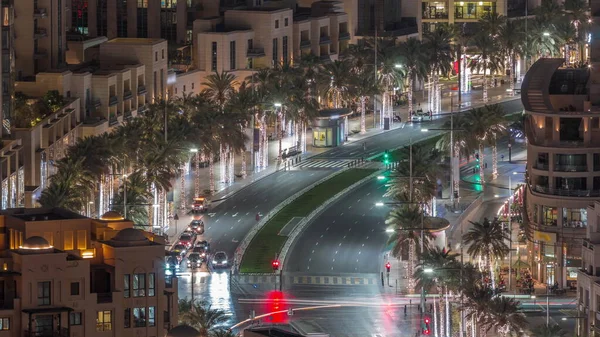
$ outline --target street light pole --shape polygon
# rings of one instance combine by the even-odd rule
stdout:
[[[123,215],[126,220],[127,218],[127,179],[128,178],[127,174],[124,174],[123,176],[124,194],[124,213]]]
[[[508,217],[507,217],[509,229],[509,271],[508,290],[510,293],[512,281],[512,225],[511,212],[512,191],[512,184],[511,177],[510,173],[508,177],[509,179],[509,184],[508,191],[509,189],[508,208]]]

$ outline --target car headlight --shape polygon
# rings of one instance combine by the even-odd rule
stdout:
[[[224,259],[223,264],[227,264],[228,262],[229,261],[225,260]]]
[[[188,227],[187,230],[191,230],[191,227]]]
[[[175,268],[178,269],[181,267],[178,265],[176,265]]]
[[[172,274],[171,270],[166,270],[165,274],[168,276],[171,276]]]
[[[169,270],[170,266],[167,262],[166,267],[167,270],[168,268]]]
[[[204,257],[207,255],[204,253],[202,253],[201,256]]]
[[[219,263],[215,260],[213,260],[212,262],[213,264],[217,264]]]

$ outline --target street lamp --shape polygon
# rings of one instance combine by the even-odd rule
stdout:
[[[550,33],[548,32],[543,32],[543,36],[547,36],[546,37],[550,36]]]
[[[403,68],[403,65],[401,64],[395,64],[394,67],[398,69],[401,68]]]
[[[278,108],[282,107],[282,104],[280,103],[274,103],[274,106]]]

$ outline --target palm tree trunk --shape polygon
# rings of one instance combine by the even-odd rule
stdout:
[[[492,289],[494,289],[496,288],[494,268],[491,257],[488,255],[486,258],[489,270],[490,279],[492,287]]]
[[[209,152],[209,159],[208,157],[209,163],[209,188],[211,194],[214,190],[215,192],[215,184],[214,165],[214,156],[212,152]]]
[[[484,172],[484,156],[483,158],[484,152],[484,147],[483,142],[480,142],[479,145],[478,154],[479,152],[479,168],[480,182],[482,190],[483,190],[485,181]]]
[[[186,207],[185,187],[185,164],[183,164],[180,170],[180,184],[181,182],[180,191],[180,209],[185,209]]]
[[[487,71],[487,60],[484,59],[483,74],[483,102],[486,103],[488,102],[488,90]]]
[[[219,144],[219,166],[220,180],[221,182],[225,182],[226,176],[226,170],[227,166],[225,154],[223,144]]]
[[[445,296],[446,316],[446,326],[447,336],[451,336],[450,316],[451,310],[451,304],[449,301],[449,293],[447,285],[445,288]],[[451,291],[450,294],[451,296]]]
[[[281,162],[282,158],[282,134],[281,130],[282,114],[278,112],[277,117],[276,126],[275,128],[277,133],[278,141],[278,162]]]
[[[440,98],[441,93],[439,81],[439,76],[436,71],[434,75],[434,107],[432,110],[433,113],[439,113],[441,109],[441,96]]]
[[[407,94],[408,104],[408,111],[409,115],[408,120],[410,121],[413,111],[414,107],[413,106],[413,83],[412,70],[410,70],[408,76],[408,90]]]
[[[411,240],[409,243],[408,270],[407,269],[408,279],[408,292],[413,295],[415,288],[414,270],[415,256],[415,242]]]
[[[516,69],[516,54],[514,51],[511,56],[511,69],[509,81],[510,87],[510,96],[514,96],[515,83]]]
[[[262,155],[263,153],[262,162],[262,167],[263,169],[267,167],[269,162],[269,140],[267,134],[267,130],[266,115],[263,114],[262,118],[262,122],[261,122],[263,130],[262,135],[263,146],[263,150]]]
[[[307,127],[306,122],[303,122],[302,135],[303,133],[303,140],[302,151],[305,152],[306,152],[306,139]]]
[[[456,194],[456,195],[460,196],[460,183],[459,185],[460,179],[460,146],[458,142],[455,142],[455,144],[450,146],[454,146],[453,156],[454,155],[452,166],[453,164],[453,169],[454,181],[453,179],[454,186],[454,190]]]
[[[361,104],[361,113],[360,128],[360,132],[361,134],[365,134],[366,132],[366,98],[365,96],[361,96],[360,98]]]
[[[565,44],[564,47],[563,51],[564,55],[563,56],[565,60],[565,65],[570,65],[569,50],[569,44]]]
[[[195,156],[195,161],[196,163],[195,167],[194,184],[194,197],[198,197],[200,194],[200,152],[197,152]]]

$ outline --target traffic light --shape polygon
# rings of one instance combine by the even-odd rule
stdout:
[[[430,319],[427,315],[424,319],[424,323],[427,325],[430,324]]]
[[[385,150],[384,153],[384,164],[388,165],[390,162],[390,158],[388,150]]]
[[[388,261],[385,266],[386,267],[386,271],[389,273],[391,269],[391,265]]]
[[[474,155],[476,156],[475,157],[478,162],[480,158],[478,153]]]
[[[422,327],[422,334],[425,335],[430,335],[431,332],[430,329],[431,318],[429,316],[425,316],[424,319]]]
[[[274,271],[275,271],[279,270],[280,264],[279,260],[273,260],[272,263],[272,267]]]

